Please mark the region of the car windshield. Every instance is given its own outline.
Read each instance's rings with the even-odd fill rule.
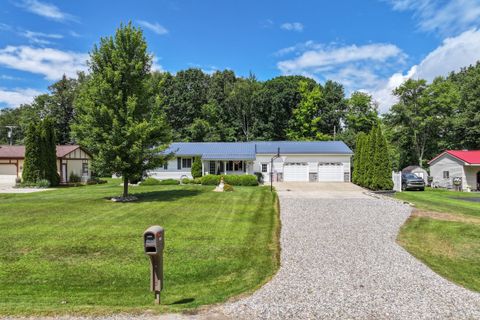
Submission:
[[[410,173],[406,173],[408,174],[405,174],[405,177],[409,179],[418,179],[419,177],[414,174]]]

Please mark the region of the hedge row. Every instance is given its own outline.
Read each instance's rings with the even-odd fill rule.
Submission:
[[[202,177],[193,179],[185,178],[181,180],[182,184],[191,184],[214,185],[218,185],[220,182],[222,176],[224,179],[224,183],[234,186],[258,186],[258,181],[257,176],[248,174],[245,175],[216,175],[210,174]],[[180,183],[179,180],[171,179],[160,180],[150,177],[142,181],[140,185],[176,185]]]
[[[247,175],[223,175],[224,183],[234,186],[258,186],[258,181],[256,175],[245,174]],[[214,175],[210,174],[201,178],[202,185],[219,185],[222,175]]]

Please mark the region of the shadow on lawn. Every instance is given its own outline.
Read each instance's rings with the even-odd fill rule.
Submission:
[[[138,197],[138,201],[132,202],[133,203],[151,202],[160,201],[174,201],[178,199],[188,197],[192,197],[197,195],[202,192],[198,190],[189,190],[181,189],[179,190],[164,190],[140,193],[135,193],[131,195]]]
[[[185,304],[190,303],[195,301],[195,299],[193,298],[186,298],[179,300],[169,304],[170,305],[174,305]]]

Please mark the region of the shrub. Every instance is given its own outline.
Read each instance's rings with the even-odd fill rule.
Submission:
[[[192,181],[193,184],[202,184],[202,178],[194,178]]]
[[[163,180],[160,180],[159,183],[161,185],[176,185],[180,184],[180,181],[175,179],[167,179]]]
[[[181,183],[184,184],[192,184],[194,183],[193,181],[195,180],[187,178],[183,178],[182,180],[181,178]]]
[[[95,177],[91,178],[86,182],[87,185],[104,184],[108,182],[107,180],[103,180]]]
[[[160,185],[160,180],[159,180],[155,178],[149,177],[147,178],[139,184],[142,185],[146,186],[151,185]]]
[[[226,192],[230,192],[234,191],[234,189],[230,184],[226,184],[225,182],[224,187],[224,191]]]
[[[35,187],[42,188],[49,188],[50,186],[50,182],[47,180],[45,179],[41,179],[37,181],[35,185],[37,186]]]
[[[254,172],[254,174],[257,178],[257,180],[259,184],[263,184],[264,182],[264,176],[262,172]]]
[[[191,168],[191,173],[193,178],[197,178],[202,177],[202,163],[200,157],[195,157]]]
[[[254,175],[246,174],[248,175],[239,175],[239,183],[236,185],[245,186],[258,186],[259,183],[256,176]]]
[[[81,182],[81,180],[80,176],[79,176],[73,172],[72,171],[69,177],[69,182],[73,183],[80,182]]]
[[[241,185],[240,178],[241,180],[240,175],[225,175],[223,176],[225,184],[229,184],[232,185],[237,186]]]
[[[219,175],[218,175],[209,174],[204,176],[201,179],[201,184],[204,185],[219,185],[221,176]]]

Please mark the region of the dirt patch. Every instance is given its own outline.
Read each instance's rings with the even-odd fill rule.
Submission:
[[[412,212],[412,216],[415,217],[425,217],[439,220],[459,222],[469,223],[480,224],[480,218],[478,217],[474,217],[462,215],[458,215],[449,213],[444,213],[431,211],[419,210],[417,209]]]

